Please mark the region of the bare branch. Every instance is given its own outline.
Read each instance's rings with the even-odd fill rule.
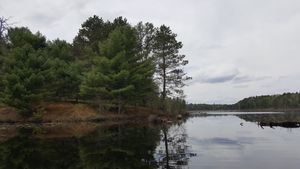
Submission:
[[[2,39],[4,35],[5,31],[9,30],[8,29],[11,25],[8,23],[9,19],[9,18],[0,17],[0,39]]]

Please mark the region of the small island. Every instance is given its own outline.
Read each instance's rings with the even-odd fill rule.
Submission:
[[[151,23],[140,22],[135,25],[130,24],[126,18],[118,17],[112,21],[106,20],[95,15],[86,20],[81,26],[72,43],[59,39],[50,41],[40,32],[33,33],[28,27],[15,27],[9,23],[9,19],[1,17],[0,44],[0,86],[0,122],[54,122],[99,121],[120,119],[125,120],[134,120],[176,117],[176,114],[185,114],[185,102],[182,88],[187,80],[192,79],[184,72],[183,67],[188,63],[184,55],[179,52],[183,45],[177,40],[176,35],[168,26],[163,25],[156,27]]]

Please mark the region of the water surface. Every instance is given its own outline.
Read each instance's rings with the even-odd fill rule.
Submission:
[[[186,169],[282,169],[298,169],[300,165],[300,153],[299,149],[300,137],[300,113],[265,113],[261,112],[253,113],[212,112],[204,115],[196,116],[175,124],[168,125],[140,124],[113,124],[107,125],[91,123],[82,123],[63,125],[0,125],[0,169],[69,169],[150,169],[167,168],[167,158],[169,168]],[[166,145],[168,149],[168,156],[166,156]]]
[[[300,137],[300,128],[293,128],[277,126],[263,126],[260,124],[279,124],[285,121],[291,122],[298,119],[300,114],[279,114],[261,113],[257,114],[249,113],[251,114],[244,115],[210,116],[193,118],[189,120],[185,124],[188,136],[188,142],[192,145],[193,150],[197,152],[198,156],[190,159],[189,164],[190,168],[225,169],[282,169],[286,168],[291,169],[297,169],[300,165],[300,153],[299,149]]]

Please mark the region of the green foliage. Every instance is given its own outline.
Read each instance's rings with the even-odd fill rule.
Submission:
[[[195,104],[189,103],[191,104],[187,104],[187,109],[190,110],[232,110],[236,109],[235,105],[219,104]]]
[[[9,29],[8,19],[3,17],[0,17],[0,92],[3,91],[4,87],[3,79],[4,69],[4,55],[6,54],[7,50],[7,45],[6,34],[8,27]]]
[[[51,62],[51,70],[54,77],[54,82],[52,88],[56,89],[55,90],[55,97],[61,99],[61,98],[68,99],[77,99],[78,97],[79,90],[79,86],[81,82],[81,69],[82,69],[79,64],[75,62],[75,58],[72,54],[71,45],[64,41],[58,40],[51,42],[48,43],[48,46],[46,50],[48,60],[49,58]]]
[[[97,58],[95,65],[91,71],[87,73],[87,74],[83,80],[81,87],[81,94],[97,97],[103,99],[110,99],[120,107],[131,98],[133,101],[135,97],[141,99],[142,94],[146,88],[151,89],[152,85],[153,66],[151,60],[143,60],[137,51],[137,44],[136,33],[130,26],[124,26],[116,29],[111,33],[109,37],[101,46],[102,56]]]
[[[206,104],[188,104],[187,106],[189,110],[234,110],[263,109],[289,109],[300,108],[300,93],[283,93],[285,94],[277,95],[268,95],[251,97],[243,99],[240,101],[234,104],[228,105],[220,105],[216,104],[212,105]]]
[[[38,103],[46,99],[50,96],[51,92],[48,87],[51,81],[51,71],[50,65],[43,50],[42,49],[46,46],[45,38],[39,34],[34,35],[26,28],[16,28],[8,30],[8,34],[10,45],[14,47],[10,51],[5,57],[4,64],[5,65],[3,78],[4,88],[1,94],[2,102],[8,105],[15,107],[19,109],[25,113],[31,113],[37,111],[36,107]]]
[[[165,100],[166,110],[166,112],[169,112],[173,114],[184,113],[186,110],[186,104],[185,100],[178,98],[169,98]]]
[[[77,63],[82,67],[81,71],[86,73],[86,72],[90,71],[93,65],[94,60],[101,54],[100,47],[103,42],[107,39],[110,33],[114,31],[115,28],[122,26],[129,26],[126,19],[125,19],[121,17],[116,18],[113,22],[107,21],[102,20],[104,19],[97,17],[99,16],[93,15],[95,16],[89,18],[82,24],[76,37],[74,38],[72,52],[74,56],[77,60]]]
[[[142,24],[144,23],[140,22],[134,27],[137,33],[138,47],[139,54],[143,56],[146,60],[147,59],[151,56],[154,60],[153,55],[154,43],[155,33],[156,29],[153,24],[149,23]]]
[[[167,104],[169,110],[175,112],[175,103],[180,103],[168,98],[173,92],[181,95],[183,94],[181,89],[184,85],[184,80],[188,79],[182,68],[188,62],[184,60],[184,55],[180,55],[178,50],[182,47],[181,42],[176,42],[176,35],[171,31],[169,27],[163,26],[159,28],[155,28],[153,24],[140,22],[134,27],[129,24],[125,18],[119,17],[112,21],[105,21],[96,15],[87,19],[82,25],[72,44],[62,40],[46,41],[46,39],[42,34],[38,32],[34,34],[26,27],[18,27],[5,29],[5,31],[1,31],[0,42],[0,86],[1,102],[5,104],[16,108],[26,114],[31,115],[42,110],[41,103],[49,101],[82,101],[91,103],[95,102],[99,105],[107,103],[109,106],[113,105],[118,107],[119,113],[124,105],[139,106],[146,106],[154,108],[161,107],[154,104],[160,104],[161,99],[159,93],[162,81],[164,85],[162,95],[164,100],[168,99]],[[165,74],[161,74],[164,70]]]
[[[28,44],[35,50],[37,50],[46,47],[46,38],[38,32],[36,34],[32,34],[32,33],[28,28],[24,27],[19,27],[15,28],[12,28],[8,29],[8,36],[9,46],[12,48],[22,47]]]
[[[86,49],[84,49],[89,47],[95,52],[99,52],[98,45],[98,43],[105,40],[108,36],[110,32],[110,22],[104,22],[102,18],[98,18],[100,17],[94,15],[94,16],[87,19],[82,25],[77,36],[75,38],[73,42],[76,51],[75,55],[77,55],[81,58],[83,56]]]
[[[77,56],[82,57],[87,49],[88,48],[92,49],[92,51],[97,55],[101,54],[100,53],[99,43],[101,43],[106,40],[111,32],[116,28],[122,26],[128,25],[127,20],[120,17],[116,18],[113,22],[107,21],[102,20],[104,19],[98,17],[98,16],[94,15],[94,16],[87,19],[82,25],[77,36],[75,38],[73,42]]]
[[[182,48],[182,43],[176,40],[177,35],[173,33],[169,27],[163,25],[155,32],[153,48],[155,59],[157,63],[157,67],[156,71],[157,73],[158,79],[162,85],[162,96],[163,100],[168,96],[174,94],[178,96],[183,96],[183,92],[182,88],[185,84],[184,85],[184,81],[190,79],[190,77],[187,77],[186,74],[182,68],[184,66],[189,62],[185,59],[184,61],[185,55],[180,55],[178,50]]]
[[[281,95],[270,95],[262,96],[250,97],[242,100],[235,104],[236,106],[237,107],[241,109],[261,109],[276,108],[280,109],[295,108],[300,108],[300,98],[299,100],[300,94],[298,93],[285,93]]]

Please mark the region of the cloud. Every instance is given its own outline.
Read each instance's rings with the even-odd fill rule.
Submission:
[[[191,84],[196,83],[209,83],[207,84],[223,83],[230,82],[234,84],[247,83],[261,81],[272,78],[271,76],[259,76],[243,75],[243,73],[236,68],[231,68],[227,66],[221,65],[219,66],[217,66],[209,67],[196,75],[191,83]]]
[[[210,77],[203,80],[203,82],[212,83],[223,83],[231,80],[237,75],[233,74],[230,74],[228,75],[216,77]]]
[[[245,75],[243,76],[236,76],[233,80],[232,82],[235,83],[247,83],[255,81],[260,81],[272,78],[271,76],[259,76],[257,77],[253,76]]]
[[[195,82],[204,83],[224,83],[232,80],[239,74],[236,72],[232,72],[228,74],[218,75],[200,75],[191,83],[197,83]]]
[[[206,77],[200,80],[202,81],[199,82],[208,83],[223,83],[231,80],[236,76],[234,75],[223,75],[225,76],[213,77]]]
[[[196,70],[193,76],[192,74],[193,80],[191,83],[191,84],[196,83],[212,83],[210,84],[219,83],[224,83],[230,81],[236,77],[240,72],[232,65],[228,64],[213,64],[215,65],[210,65],[201,69],[197,71]]]
[[[52,26],[54,22],[55,22],[59,20],[59,17],[58,16],[48,15],[41,12],[39,12],[28,16],[28,17],[25,18],[32,21],[31,22],[38,24],[39,24],[47,26]]]

